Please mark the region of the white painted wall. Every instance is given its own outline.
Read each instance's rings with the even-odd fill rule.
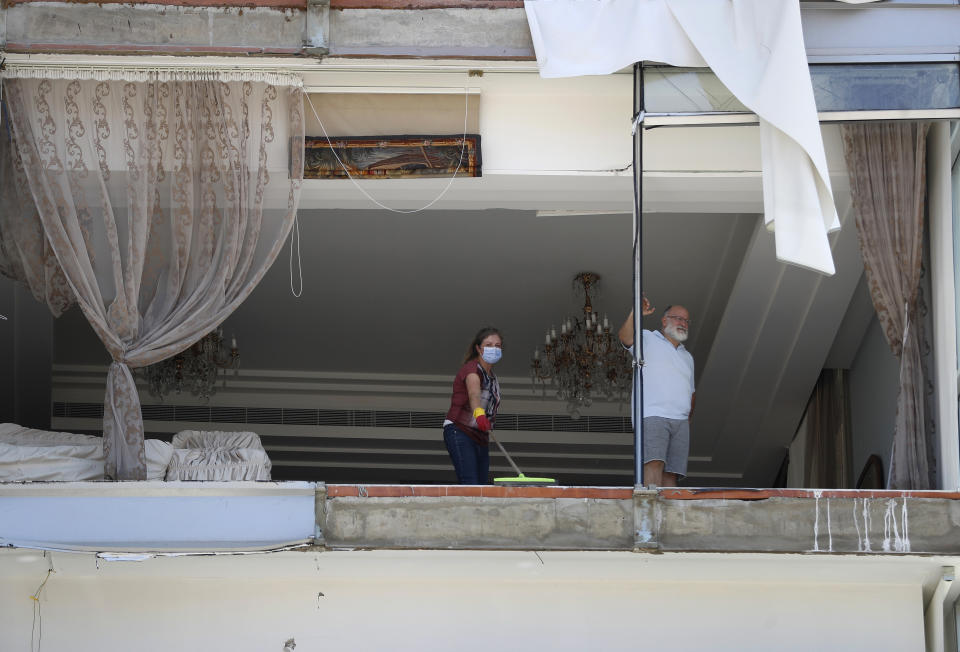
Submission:
[[[43,606],[43,649],[80,652],[135,649],[144,652],[179,650],[281,651],[284,641],[294,637],[298,650],[404,651],[443,650],[478,651],[531,649],[561,651],[662,649],[677,650],[822,650],[905,651],[923,649],[918,592],[892,587],[881,590],[851,587],[637,583],[627,582],[569,582],[538,584],[505,580],[470,582],[469,586],[453,581],[354,582],[350,581],[226,581],[193,578],[174,581],[54,581],[48,585]],[[29,641],[31,583],[19,582],[4,591],[21,599],[7,601],[1,642],[5,649],[25,648]]]
[[[394,651],[587,650],[848,650],[909,652],[924,649],[921,583],[831,580],[818,570],[805,580],[789,556],[772,561],[749,559],[771,575],[759,581],[756,573],[741,567],[749,581],[730,581],[722,559],[705,563],[691,559],[702,579],[683,569],[685,557],[672,564],[631,553],[543,553],[541,562],[532,553],[374,552],[286,553],[300,557],[298,577],[286,561],[182,558],[120,563],[67,560],[84,568],[72,571],[58,560],[40,599],[44,650],[168,652],[174,650],[280,651],[288,638],[295,638],[298,652],[319,650]],[[0,590],[0,650],[26,649],[29,645],[34,593],[46,573],[45,560],[37,560],[4,581]],[[839,578],[857,559],[834,560]]]
[[[869,455],[877,454],[882,458],[885,475],[889,467],[889,460],[896,409],[896,401],[899,370],[897,360],[888,347],[878,320],[874,316],[850,370],[850,401],[853,441],[852,480],[855,483]]]
[[[394,93],[427,88],[457,95],[466,87],[479,95],[479,129],[482,139],[483,178],[455,180],[446,193],[447,179],[371,180],[359,182],[367,192],[393,208],[411,209],[423,206],[442,192],[446,192],[435,209],[462,209],[487,208],[632,211],[631,147],[632,79],[631,73],[561,79],[541,79],[531,63],[513,63],[514,70],[487,70],[482,77],[469,77],[466,70],[456,68],[413,71],[377,71],[362,63],[339,63],[327,68],[304,71],[305,84],[311,88],[335,87],[388,88]],[[644,132],[644,204],[647,211],[735,212],[762,213],[759,140],[755,126],[653,128]],[[349,180],[308,180],[304,185],[300,208],[370,208],[373,204]],[[828,166],[833,171],[835,192],[846,192],[845,165],[837,127],[827,125],[823,130]]]
[[[631,161],[632,144],[630,118],[632,111],[632,75],[595,76],[572,79],[541,79],[538,75],[520,74],[486,74],[480,82],[481,92],[480,125],[485,173],[502,174],[506,171],[539,174],[565,170],[578,170],[602,173],[627,167]]]

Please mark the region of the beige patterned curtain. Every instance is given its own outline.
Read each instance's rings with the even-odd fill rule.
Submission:
[[[921,357],[922,321],[918,312],[918,298],[922,267],[925,184],[925,144],[929,124],[917,122],[873,123],[843,125],[842,132],[861,252],[873,303],[890,348],[900,360],[900,383],[887,487],[897,489],[924,489],[932,487],[932,468],[928,453],[924,403],[925,384]]]
[[[0,275],[25,284],[37,300],[47,305],[54,317],[58,317],[75,302],[73,294],[53,251],[45,237],[36,207],[27,185],[19,155],[13,150],[10,138],[3,134],[0,138]],[[3,114],[2,123],[8,124],[8,116]]]
[[[815,488],[845,488],[851,486],[850,473],[850,453],[851,447],[848,390],[848,371],[843,369],[823,369],[809,401],[806,415],[805,470],[804,486]]]
[[[107,478],[144,480],[146,471],[140,401],[130,369],[152,364],[184,350],[222,322],[251,293],[279,252],[295,218],[302,178],[303,127],[302,90],[295,78],[276,75],[267,80],[230,82],[210,78],[162,79],[155,75],[145,80],[51,79],[20,78],[4,80],[11,148],[7,179],[29,193],[45,238],[79,306],[112,357],[105,396],[104,439]],[[35,240],[35,221],[23,229]]]

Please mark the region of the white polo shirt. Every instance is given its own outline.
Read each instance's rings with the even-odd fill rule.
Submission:
[[[644,417],[656,416],[673,419],[685,419],[689,416],[692,396],[695,390],[694,381],[694,362],[691,355],[681,343],[676,347],[659,331],[643,330],[643,393]],[[633,347],[629,347],[629,351],[633,354]]]

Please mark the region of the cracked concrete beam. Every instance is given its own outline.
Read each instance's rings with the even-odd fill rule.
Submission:
[[[20,52],[166,53],[183,54],[298,54],[302,52],[306,19],[303,10],[267,8],[240,8],[137,5],[34,2],[7,7],[2,13],[6,28],[6,50]]]
[[[534,59],[535,55],[524,8],[486,9],[449,8],[413,10],[369,9],[336,10],[330,12],[330,54],[336,56],[389,56],[512,59]]]
[[[7,50],[18,52],[77,52],[118,54],[161,53],[193,55],[212,54],[246,54],[433,57],[511,59],[533,59],[534,53],[523,8],[408,10],[380,9],[331,9],[330,0],[307,0],[303,8],[270,6],[228,7],[72,2],[27,2],[14,4],[0,11],[7,33]]]
[[[315,511],[315,523],[314,546],[326,546],[325,537],[327,508],[327,490],[326,483],[322,482],[318,482],[315,491],[315,501],[314,505]]]

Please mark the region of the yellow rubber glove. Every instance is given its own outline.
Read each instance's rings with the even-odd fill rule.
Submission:
[[[483,408],[479,407],[473,411],[473,416],[477,423],[479,429],[484,432],[487,432],[491,430],[491,424]]]

